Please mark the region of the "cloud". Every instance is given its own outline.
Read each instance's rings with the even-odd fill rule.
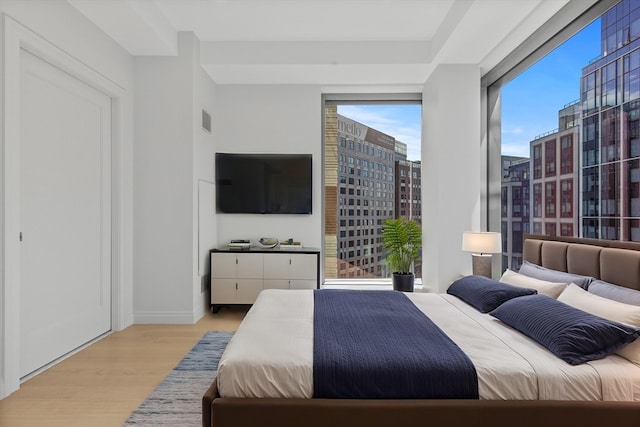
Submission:
[[[501,153],[502,155],[524,157],[530,157],[529,144],[522,142],[508,143],[502,142]]]
[[[525,132],[522,126],[515,126],[515,127],[509,128],[503,128],[502,131],[503,134],[520,135],[524,133]]]
[[[338,112],[339,114],[361,123],[367,126],[394,137],[396,140],[407,144],[408,154],[408,158],[414,160],[420,160],[421,142],[421,106],[417,104],[412,105],[338,105]]]
[[[339,114],[378,130],[384,132],[383,128],[385,129],[394,127],[399,122],[388,115],[381,109],[387,107],[375,106],[346,105],[342,106],[339,106],[338,110]]]

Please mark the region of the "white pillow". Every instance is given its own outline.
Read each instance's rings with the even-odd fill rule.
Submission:
[[[558,283],[546,281],[517,273],[509,269],[507,269],[500,279],[501,282],[515,286],[533,289],[537,290],[539,294],[545,295],[550,297],[556,299],[566,287],[567,283]]]
[[[636,328],[640,328],[640,306],[631,305],[607,299],[591,293],[574,284],[571,284],[559,295],[558,300],[576,308],[597,316],[613,321],[625,324]],[[617,354],[639,365],[640,365],[640,339],[636,339],[634,342],[630,343],[616,351]]]

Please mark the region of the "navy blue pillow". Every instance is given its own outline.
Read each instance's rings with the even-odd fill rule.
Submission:
[[[542,295],[533,295],[510,300],[493,310],[490,314],[510,326],[538,342],[561,359],[572,365],[576,365],[589,361],[603,358],[640,336],[640,329],[635,328],[605,319],[580,310],[555,299]]]
[[[518,287],[500,282],[482,276],[473,275],[462,278],[452,283],[446,292],[457,297],[484,313],[491,311],[506,301],[513,298],[538,293],[533,289]]]

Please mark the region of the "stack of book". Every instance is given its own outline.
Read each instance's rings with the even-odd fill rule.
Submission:
[[[251,243],[250,240],[242,239],[234,239],[229,242],[228,246],[231,248],[247,248],[251,247]]]

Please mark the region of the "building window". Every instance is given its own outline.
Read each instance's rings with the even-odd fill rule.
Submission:
[[[545,185],[545,218],[556,218],[556,181],[552,182],[547,182]]]
[[[572,223],[562,223],[560,224],[561,234],[559,235],[570,237],[574,236],[573,225]]]
[[[533,146],[533,178],[538,179],[542,178],[542,144],[538,144]]]
[[[556,176],[556,140],[550,140],[545,142],[545,177]]]
[[[640,80],[637,75],[640,75],[640,48],[623,57],[623,75],[624,101],[627,102],[640,98]],[[640,14],[637,22],[640,23]],[[640,30],[640,25],[638,25],[638,26]]]
[[[601,216],[619,216],[620,198],[620,173],[619,168],[620,164],[616,162],[602,165],[601,170],[601,198],[600,202],[601,206],[600,213]]]
[[[567,179],[560,182],[561,190],[561,196],[560,194],[561,202],[561,218],[573,218],[573,179]]]
[[[583,113],[588,115],[593,114],[600,105],[598,96],[600,92],[599,87],[600,74],[599,70],[597,70],[585,76],[582,81],[583,105]]]
[[[627,199],[625,204],[624,217],[640,217],[640,160],[636,159],[624,163],[625,171],[625,178],[628,191],[627,194]]]
[[[602,113],[601,140],[601,162],[603,163],[620,160],[620,141],[619,118],[619,108],[612,108]]]
[[[598,115],[593,115],[595,116],[588,117],[583,120],[583,126],[582,133],[583,137],[582,144],[583,166],[591,166],[597,164],[599,160],[599,119]]]
[[[640,100],[627,103],[623,106],[624,110],[623,118],[627,119],[623,122],[625,134],[628,141],[624,156],[626,158],[635,158],[640,157]],[[640,84],[640,75],[639,73],[637,80]]]
[[[600,239],[599,226],[598,227],[599,222],[598,219],[594,218],[583,218],[582,223],[582,237]]]
[[[561,169],[560,174],[564,175],[573,173],[574,168],[573,143],[573,135],[566,135],[561,137]]]
[[[512,231],[512,242],[515,248],[521,248],[522,246],[523,240],[523,236],[522,223],[518,222],[514,222],[513,224]]]
[[[538,183],[533,185],[533,216],[537,218],[542,218],[542,184]]]
[[[534,222],[533,227],[533,233],[536,234],[543,234],[542,229],[542,223],[540,222]]]
[[[599,216],[599,167],[591,167],[583,169],[582,192],[582,202],[583,216]]]
[[[606,65],[602,69],[602,97],[601,104],[602,108],[615,106],[619,97],[620,91],[620,81],[617,77],[618,61],[614,61]]]
[[[618,240],[620,235],[620,220],[616,218],[603,218],[601,221],[601,239],[614,240]]]
[[[522,194],[521,188],[514,186],[512,189],[513,194],[512,195],[512,217],[520,218],[522,214],[522,198],[521,194]]]
[[[556,230],[556,223],[545,223],[545,235],[554,236],[556,236],[557,235]]]
[[[636,219],[626,219],[625,222],[625,228],[624,226],[625,234],[625,240],[640,241],[640,220]]]

